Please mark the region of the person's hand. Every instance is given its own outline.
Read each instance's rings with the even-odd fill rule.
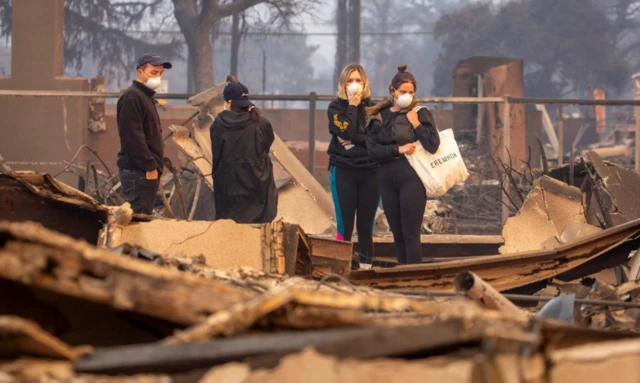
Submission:
[[[406,114],[408,120],[412,125],[415,128],[417,128],[420,124],[418,117],[417,107],[413,109]]]
[[[415,151],[415,144],[411,143],[407,144],[406,144],[399,147],[399,153],[402,154],[413,154]]]
[[[338,137],[338,139],[341,145],[344,146],[351,145],[352,143],[352,141],[351,140],[347,140],[340,137]]]
[[[353,95],[349,95],[348,97],[349,105],[357,106],[360,105],[360,104],[362,100],[362,91],[359,91],[359,92]]]
[[[146,179],[151,180],[152,180],[158,179],[158,173],[157,169],[152,171],[147,171],[146,174]]]

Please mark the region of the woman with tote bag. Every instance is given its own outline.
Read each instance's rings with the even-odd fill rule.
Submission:
[[[379,112],[378,118],[372,118],[367,131],[366,142],[369,155],[381,164],[379,178],[383,208],[393,234],[398,260],[402,264],[420,263],[422,259],[420,236],[422,222],[427,200],[426,191],[422,181],[405,156],[415,153],[417,140],[428,153],[436,153],[440,144],[440,137],[431,112],[425,107],[419,107],[414,98],[417,85],[414,75],[406,70],[407,66],[399,66],[397,74],[393,77],[389,90],[393,99],[380,103],[369,111],[370,115]]]

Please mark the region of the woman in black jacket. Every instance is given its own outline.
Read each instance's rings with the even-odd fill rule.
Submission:
[[[342,70],[338,86],[338,99],[331,102],[328,108],[329,131],[332,137],[328,150],[331,188],[336,215],[338,240],[350,241],[353,233],[355,217],[357,212],[358,252],[360,256],[355,262],[371,264],[373,257],[373,242],[372,238],[375,216],[380,200],[378,176],[379,165],[368,156],[365,140],[365,130],[366,122],[365,107],[371,104],[369,100],[370,93],[368,81],[364,69],[359,64],[349,64]]]
[[[274,180],[273,167],[269,154],[270,147],[274,140],[273,128],[268,120],[260,116],[259,111],[248,99],[248,89],[236,80],[227,84],[224,89],[225,110],[216,117],[210,129],[212,149],[212,169],[216,215],[216,219],[231,219],[238,223],[269,223],[276,217],[278,197]]]
[[[425,188],[419,177],[407,160],[406,155],[411,155],[415,150],[415,144],[418,140],[427,152],[436,153],[440,143],[439,134],[431,113],[426,107],[419,108],[413,96],[417,86],[415,78],[410,72],[406,72],[407,66],[400,66],[397,73],[392,80],[389,90],[393,98],[392,102],[384,102],[379,105],[381,119],[372,119],[365,139],[370,156],[381,163],[380,182],[383,208],[393,234],[398,260],[401,264],[420,263],[422,259],[420,236],[422,222],[427,200]]]

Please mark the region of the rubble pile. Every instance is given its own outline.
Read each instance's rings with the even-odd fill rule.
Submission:
[[[639,381],[640,345],[640,211],[636,199],[640,175],[588,154],[589,162],[568,171],[559,168],[534,181],[517,214],[508,220],[501,237],[431,234],[423,236],[424,264],[396,265],[385,257],[387,266],[351,271],[354,243],[336,241],[320,233],[306,234],[304,221],[289,222],[282,217],[271,224],[241,225],[228,221],[187,220],[134,215],[128,206],[109,207],[45,174],[30,172],[0,172],[0,382],[186,382],[365,381],[406,382],[430,380],[453,382],[499,381],[510,382]],[[459,211],[444,201],[429,201],[424,232],[454,232]],[[388,236],[377,239],[376,253],[394,251]],[[298,182],[295,165],[292,169],[290,182]],[[379,214],[376,229],[385,228]]]

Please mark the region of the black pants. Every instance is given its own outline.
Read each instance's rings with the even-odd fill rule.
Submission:
[[[341,168],[333,166],[331,170],[330,177],[331,189],[336,213],[337,235],[337,240],[351,241],[357,212],[357,220],[356,225],[358,236],[358,244],[360,257],[359,262],[372,263],[373,257],[373,231],[376,211],[380,202],[380,194],[377,170],[370,170],[364,169],[356,170]]]
[[[419,177],[403,155],[383,165],[380,171],[380,178],[382,201],[384,211],[394,238],[398,260],[402,264],[420,263],[422,259],[420,236],[422,223],[427,200],[425,188]]]
[[[121,185],[126,201],[130,203],[134,213],[151,215],[159,187],[159,179],[151,180],[147,179],[144,171],[138,170],[120,169],[119,174]]]

